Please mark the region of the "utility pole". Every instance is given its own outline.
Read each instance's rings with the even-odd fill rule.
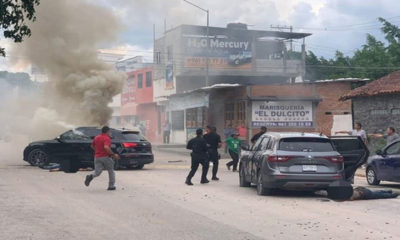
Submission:
[[[285,30],[289,30],[291,34],[293,31],[293,26],[288,26],[284,25],[284,26],[277,25],[273,26],[275,25],[270,25],[270,28],[274,29],[278,29],[280,31]],[[293,51],[293,39],[290,38],[290,51]]]
[[[205,12],[206,12],[207,16],[206,34],[207,41],[206,52],[206,70],[205,83],[206,87],[209,86],[209,48],[210,44],[209,33],[209,10],[207,9],[205,9],[189,1],[185,0],[182,0],[185,2]]]

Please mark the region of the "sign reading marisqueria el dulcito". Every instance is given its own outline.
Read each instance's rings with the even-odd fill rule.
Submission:
[[[252,104],[252,126],[255,127],[263,126],[270,127],[313,127],[313,117],[312,110],[313,106],[311,101],[254,101]]]

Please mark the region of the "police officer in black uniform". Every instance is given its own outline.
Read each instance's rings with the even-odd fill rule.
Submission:
[[[211,126],[207,126],[206,129],[207,133],[204,135],[204,139],[205,139],[209,146],[208,152],[209,156],[209,160],[213,163],[212,176],[212,180],[218,181],[219,179],[217,176],[219,161],[220,155],[219,157],[218,148],[222,147],[221,137],[216,132],[216,128]]]
[[[200,183],[204,184],[209,182],[207,179],[207,174],[209,166],[208,156],[207,151],[208,151],[208,147],[207,143],[203,137],[203,131],[202,129],[198,129],[197,128],[196,133],[197,136],[189,141],[186,148],[192,150],[191,157],[191,170],[188,175],[185,183],[188,185],[194,185],[191,181],[192,177],[195,175],[200,163],[202,166],[202,172],[201,181]]]

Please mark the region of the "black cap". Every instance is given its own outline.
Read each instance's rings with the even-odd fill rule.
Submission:
[[[196,135],[200,135],[203,134],[203,129],[200,128],[196,130]]]

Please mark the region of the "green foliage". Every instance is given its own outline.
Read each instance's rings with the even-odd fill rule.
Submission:
[[[22,42],[25,36],[30,36],[31,32],[30,28],[26,25],[28,21],[35,21],[35,6],[39,5],[40,0],[0,0],[0,26],[3,31],[4,38],[9,38],[14,40],[14,42]],[[5,49],[0,47],[0,54],[5,57]]]
[[[383,25],[381,29],[382,32],[385,36],[387,43],[378,40],[373,36],[369,34],[367,35],[366,42],[360,49],[357,49],[352,57],[346,56],[337,50],[334,58],[327,60],[322,57],[318,58],[313,52],[309,51],[306,57],[306,79],[314,80],[323,79],[346,78],[352,77],[363,78],[376,79],[386,75],[396,70],[400,65],[400,28],[394,25],[382,18],[378,19]]]

